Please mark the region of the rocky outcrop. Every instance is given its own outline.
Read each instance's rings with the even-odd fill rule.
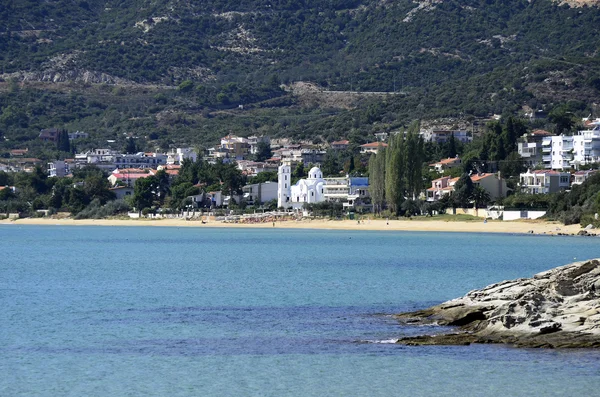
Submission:
[[[457,344],[480,343],[507,343],[525,347],[600,347],[600,261],[596,259],[570,264],[537,274],[531,278],[506,281],[491,285],[482,289],[469,292],[466,296],[420,311],[400,314],[396,316],[404,324],[433,324],[456,327],[453,332],[400,339],[398,343],[409,344]]]

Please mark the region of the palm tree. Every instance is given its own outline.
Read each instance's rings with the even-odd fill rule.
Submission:
[[[477,185],[473,188],[472,194],[471,192],[471,201],[472,199],[475,205],[477,216],[478,214],[478,209],[488,204],[491,200],[490,194],[483,188],[481,186]]]

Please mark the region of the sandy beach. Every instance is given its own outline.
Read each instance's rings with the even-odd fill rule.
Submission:
[[[309,220],[276,222],[274,227],[272,223],[243,224],[239,223],[226,223],[218,221],[203,223],[199,221],[189,221],[182,219],[141,220],[103,219],[99,220],[89,219],[84,220],[35,218],[26,218],[17,220],[1,220],[0,224],[26,225],[105,226],[148,226],[171,227],[204,227],[253,228],[306,229],[335,230],[423,231],[452,232],[522,233],[545,234],[551,235],[566,234],[577,234],[582,228],[578,224],[566,226],[558,223],[538,221],[467,221],[425,220],[390,220],[388,225],[387,220],[366,220],[359,222],[351,220]],[[589,234],[596,234],[596,230],[591,230]]]

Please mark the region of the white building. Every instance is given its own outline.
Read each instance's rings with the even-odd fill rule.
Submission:
[[[279,167],[278,174],[278,207],[300,209],[304,203],[315,203],[324,201],[324,187],[325,182],[320,168],[316,167],[311,168],[306,179],[302,179],[293,186],[291,186],[291,167],[286,164]]]
[[[294,185],[289,184],[291,176],[291,169],[289,165],[285,164],[279,167],[278,188],[278,207],[298,209],[302,209],[305,203],[310,204],[322,202],[326,201],[343,203],[344,207],[353,207],[369,197],[368,182],[368,178],[356,177],[324,178],[320,168],[316,167],[311,168],[306,179],[301,179]]]
[[[69,166],[66,162],[61,160],[56,160],[58,161],[49,162],[48,165],[48,176],[51,177],[57,177],[61,178],[66,176],[66,175],[70,173]]]
[[[197,152],[192,148],[178,148],[170,151],[167,154],[166,164],[172,165],[173,164],[181,164],[186,159],[188,159],[195,163],[197,159]]]
[[[588,178],[595,174],[599,170],[581,170],[583,171],[578,171],[573,174],[574,179],[573,180],[572,185],[579,185],[586,181]]]
[[[563,190],[568,189],[570,185],[570,173],[551,170],[529,170],[526,172],[520,174],[520,186],[522,192],[530,194],[547,194],[556,192]]]
[[[535,167],[543,161],[542,152],[542,142],[544,138],[552,136],[550,132],[542,130],[535,130],[529,134],[525,134],[518,143],[518,153],[527,167]]]
[[[166,164],[167,160],[167,155],[162,153],[148,153],[140,152],[135,154],[123,154],[119,153],[114,155],[114,161],[116,168],[155,168],[160,165]]]
[[[593,123],[593,129],[589,130],[578,131],[576,135],[570,136],[561,135],[545,137],[542,142],[542,149],[544,166],[548,169],[561,170],[577,168],[581,165],[600,162],[600,123]]]
[[[255,155],[258,151],[258,147],[259,143],[265,143],[269,145],[270,145],[271,142],[269,137],[267,136],[251,136],[247,138],[247,141],[250,147],[250,153]]]
[[[472,142],[472,135],[468,132],[464,130],[440,130],[428,129],[420,131],[420,134],[425,142],[444,143],[449,141],[453,134],[455,139],[463,143]]]
[[[250,184],[243,187],[243,197],[249,205],[258,205],[263,204],[272,200],[278,198],[278,184],[273,182],[266,182],[262,183]]]

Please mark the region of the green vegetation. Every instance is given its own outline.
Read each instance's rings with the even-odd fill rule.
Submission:
[[[138,148],[167,148],[172,145],[207,145],[229,132],[244,135],[255,133],[325,141],[347,137],[356,145],[372,139],[371,133],[396,129],[414,120],[445,116],[466,117],[516,113],[524,104],[536,109],[569,102],[581,114],[592,111],[585,104],[594,102],[600,92],[600,67],[597,35],[598,7],[570,8],[548,0],[532,1],[454,0],[432,3],[431,9],[421,10],[410,0],[383,3],[373,0],[301,1],[253,1],[150,2],[138,0],[112,1],[25,0],[1,5],[0,70],[6,82],[0,84],[0,134],[7,137],[0,150],[29,145],[45,158],[60,157],[52,148],[33,142],[41,129],[52,127],[87,131],[92,137],[77,146],[85,149],[112,140],[121,149],[129,133],[135,137]],[[318,101],[307,103],[280,87],[298,81],[313,82],[327,90],[374,91],[391,93],[383,97],[363,97],[349,108]],[[549,114],[558,132],[569,127],[569,117],[559,111]],[[492,154],[504,157],[499,146]],[[42,83],[18,85],[23,80]]]

